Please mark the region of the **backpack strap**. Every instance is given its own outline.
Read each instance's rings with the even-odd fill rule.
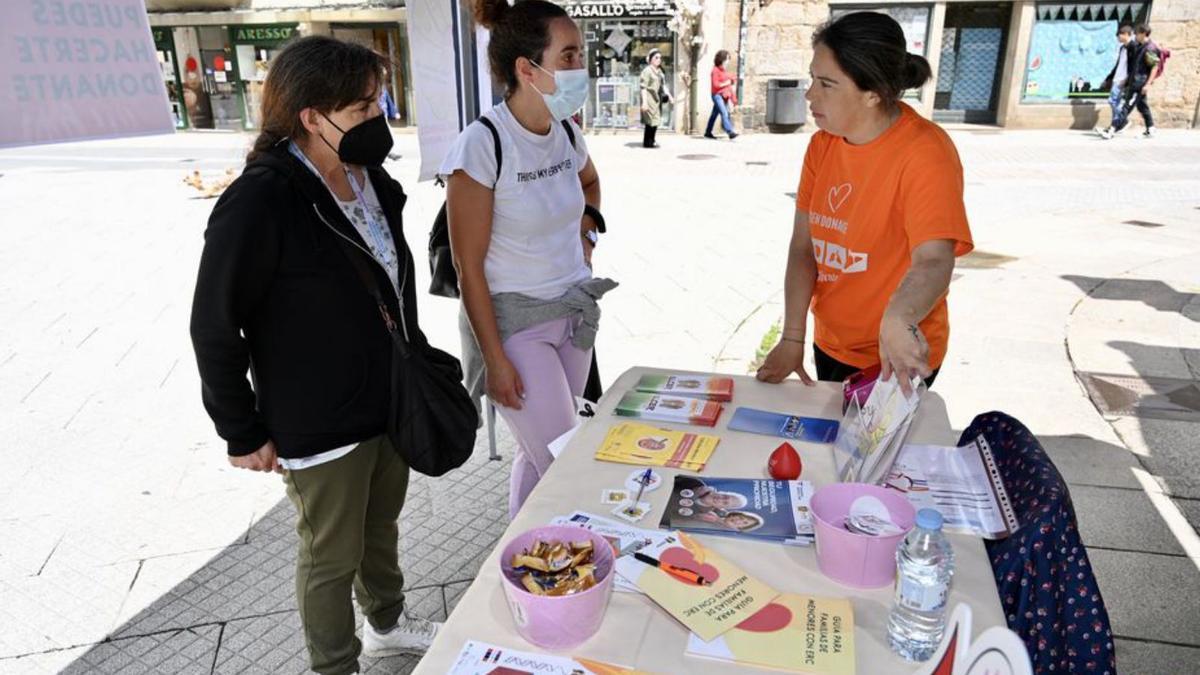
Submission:
[[[570,117],[561,121],[561,123],[568,136],[572,148],[575,148],[576,142],[575,135],[572,126],[570,122]]]
[[[488,118],[482,116],[477,119],[481,123],[489,130],[493,138],[494,144],[494,151],[497,167],[496,180],[493,185],[493,190],[498,183],[502,166],[503,156],[500,137],[498,131],[494,125]]]

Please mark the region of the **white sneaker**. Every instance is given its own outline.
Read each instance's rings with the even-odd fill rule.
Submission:
[[[1103,139],[1108,140],[1112,140],[1117,132],[1112,129],[1112,128],[1108,128],[1098,132],[1099,136]]]
[[[1155,127],[1147,127],[1143,133],[1142,137],[1147,139],[1155,137],[1157,132]]]
[[[401,615],[396,626],[385,632],[376,631],[368,620],[363,623],[363,646],[362,655],[371,658],[379,658],[404,654],[423,654],[428,650],[442,624],[422,619]]]
[[[1105,128],[1100,127],[1096,125],[1093,129],[1094,133],[1101,137],[1106,137],[1106,135],[1111,129],[1111,127]]]

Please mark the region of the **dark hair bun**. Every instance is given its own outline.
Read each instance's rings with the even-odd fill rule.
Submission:
[[[506,15],[510,8],[508,0],[476,0],[475,5],[474,12],[476,20],[479,24],[488,29],[493,29],[502,19]]]
[[[906,53],[901,82],[903,89],[915,89],[924,85],[932,76],[932,72],[930,64],[924,57],[910,53]]]

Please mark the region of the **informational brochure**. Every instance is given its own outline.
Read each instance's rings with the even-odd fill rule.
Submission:
[[[554,525],[573,525],[592,531],[608,540],[613,547],[618,559],[630,556],[648,546],[664,543],[671,533],[659,530],[650,530],[639,528],[633,525],[582,511],[575,511],[569,515],[556,517],[550,523]],[[642,590],[621,575],[618,569],[614,578],[614,589],[617,591],[641,594]]]
[[[731,401],[733,397],[734,382],[731,377],[689,375],[685,374],[666,374],[662,375],[643,375],[635,387],[638,392],[698,398],[714,401],[725,402]]]
[[[898,376],[894,375],[888,379],[876,382],[865,404],[860,406],[856,398],[852,398],[840,426],[834,446],[840,482],[855,482],[882,484],[886,479],[915,418],[920,400],[927,387],[919,377],[913,377],[911,394],[905,395],[900,387]]]
[[[724,408],[720,403],[698,398],[645,393],[632,391],[624,395],[617,405],[614,411],[616,415],[637,418],[644,420],[711,427],[715,426]]]
[[[674,480],[672,493],[660,524],[662,528],[705,534],[807,545],[813,538],[813,525],[809,503],[814,490],[811,481],[783,481],[771,479],[720,478],[684,475],[677,475]]]
[[[698,472],[703,470],[720,441],[719,437],[675,430],[670,430],[635,422],[625,422],[614,425],[609,431],[595,455],[597,460],[647,466],[662,466]]]
[[[617,560],[618,573],[639,587],[655,602],[705,641],[710,641],[739,625],[765,607],[779,595],[777,591],[751,576],[736,564],[704,547],[685,533],[671,533],[664,542],[644,548],[637,557],[622,557]],[[643,558],[657,562],[649,565]]]
[[[1020,527],[987,439],[981,435],[963,447],[949,447],[922,445],[905,445],[893,465],[885,486],[903,492],[915,509],[932,508],[942,513],[946,529],[973,534],[989,539],[1000,539],[1008,536]]]
[[[465,644],[447,675],[532,675],[536,673],[548,673],[570,675],[651,675],[650,673],[578,657],[568,657],[522,651],[479,641],[470,640]]]
[[[689,655],[792,672],[838,675],[854,675],[856,668],[855,659],[853,606],[848,599],[834,599],[792,594],[782,594],[766,607],[746,621],[712,641],[706,642],[692,633],[685,652]]]
[[[835,420],[798,416],[744,407],[740,407],[735,410],[734,416],[727,427],[731,430],[774,436],[793,440],[817,443],[832,443],[838,435],[839,423]]]

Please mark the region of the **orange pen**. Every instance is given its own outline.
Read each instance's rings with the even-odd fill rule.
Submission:
[[[662,562],[641,553],[635,553],[634,557],[639,561],[658,568],[670,575],[676,578],[686,582],[698,585],[710,585],[713,583],[706,579],[697,572]]]

